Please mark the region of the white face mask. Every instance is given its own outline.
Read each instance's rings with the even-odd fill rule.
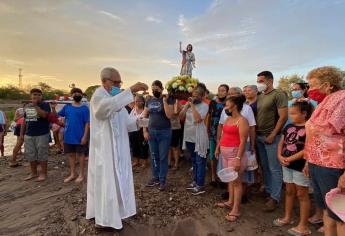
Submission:
[[[262,83],[257,83],[258,92],[262,92],[266,91],[268,86],[266,85],[268,84]]]

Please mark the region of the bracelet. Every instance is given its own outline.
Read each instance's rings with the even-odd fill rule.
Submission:
[[[241,160],[241,158],[237,156],[235,158],[239,160]]]

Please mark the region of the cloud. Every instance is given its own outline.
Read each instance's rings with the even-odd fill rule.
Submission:
[[[187,32],[189,31],[189,27],[187,26],[185,20],[186,22],[186,20],[183,14],[180,14],[179,16],[177,25],[179,26],[182,31],[183,32]]]
[[[162,64],[170,66],[176,68],[180,67],[180,65],[176,63],[174,63],[171,61],[166,59],[162,59],[162,60],[157,61]]]
[[[124,22],[124,20],[120,17],[116,15],[106,11],[101,10],[97,12],[101,14],[102,14],[110,18],[120,22]]]
[[[161,19],[151,16],[147,16],[145,19],[146,21],[156,23],[160,23],[163,21]]]
[[[0,63],[2,63],[9,66],[13,67],[17,67],[25,65],[25,62],[23,61],[18,60],[14,59],[6,58],[1,58],[0,56]]]
[[[291,68],[309,65],[324,58],[342,57],[345,53],[345,48],[340,46],[345,40],[345,34],[336,22],[345,22],[345,1],[320,1],[314,2],[286,1],[281,0],[275,1],[271,0],[255,1],[229,1],[215,0],[203,14],[188,18],[180,14],[178,24],[182,33],[188,42],[193,44],[197,58],[215,60],[219,66],[227,66],[228,72],[241,71],[248,73],[254,73],[262,69],[269,69],[275,71],[283,71]],[[319,17],[317,17],[327,11],[327,17]]]
[[[40,80],[47,81],[49,81],[62,82],[63,80],[56,77],[57,76],[47,75],[39,75]]]

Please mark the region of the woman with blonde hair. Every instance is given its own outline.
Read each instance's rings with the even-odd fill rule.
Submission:
[[[325,98],[316,109],[309,120],[306,124],[306,140],[304,153],[307,163],[304,170],[306,175],[310,175],[314,193],[314,198],[318,207],[324,210],[323,216],[325,235],[336,235],[340,236],[345,235],[345,223],[335,214],[330,210],[326,204],[325,199],[326,194],[334,188],[345,189],[345,94],[345,90],[342,90],[341,85],[343,79],[343,75],[339,69],[331,66],[326,66],[314,69],[310,71],[307,77],[308,83],[313,90],[317,90],[320,94],[324,94]]]

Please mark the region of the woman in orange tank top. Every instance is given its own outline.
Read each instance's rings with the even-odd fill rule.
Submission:
[[[242,192],[242,184],[241,182],[243,173],[246,168],[247,160],[245,153],[245,148],[249,132],[249,125],[247,120],[240,114],[245,100],[245,96],[231,97],[226,100],[226,108],[231,114],[224,123],[220,141],[217,146],[215,153],[217,160],[220,152],[222,155],[223,167],[226,168],[233,167],[238,173],[237,179],[229,183],[228,182],[229,199],[227,202],[215,204],[219,207],[223,207],[232,208],[230,212],[225,217],[228,221],[233,222],[237,220],[240,215],[240,207]]]

